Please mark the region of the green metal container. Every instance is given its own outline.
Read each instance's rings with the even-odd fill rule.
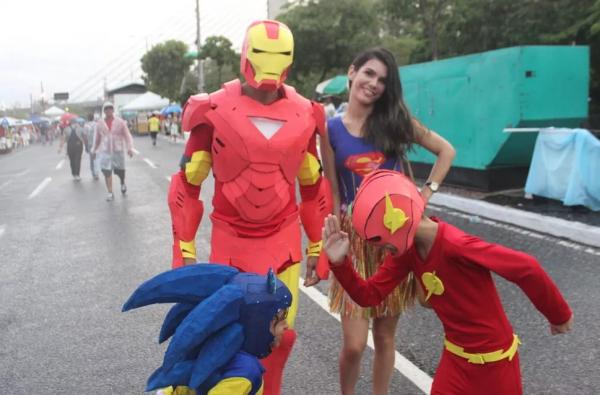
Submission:
[[[524,46],[503,49],[431,62],[401,67],[400,71],[405,99],[412,113],[429,128],[436,131],[452,143],[457,151],[453,171],[455,175],[460,169],[488,172],[489,176],[497,169],[525,169],[529,166],[537,133],[507,133],[503,129],[514,128],[556,126],[577,127],[588,117],[589,63],[589,48],[585,46]],[[410,159],[417,164],[433,164],[435,157],[420,147],[410,154]],[[456,177],[455,183],[469,185],[463,177]],[[499,189],[491,185],[482,185],[486,189]]]

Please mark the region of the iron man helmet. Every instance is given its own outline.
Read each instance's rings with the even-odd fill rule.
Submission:
[[[247,83],[252,87],[263,90],[276,90],[284,83],[293,60],[293,51],[294,45],[292,33],[286,25],[273,19],[253,22],[247,29],[242,50],[240,68]]]

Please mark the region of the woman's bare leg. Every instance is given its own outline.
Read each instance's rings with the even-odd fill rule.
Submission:
[[[373,395],[384,395],[388,394],[389,388],[394,367],[395,355],[395,335],[397,324],[399,319],[399,315],[395,315],[397,316],[376,318],[373,321],[373,337],[375,349],[373,368]]]
[[[369,326],[369,322],[367,319],[342,316],[341,320],[343,333],[343,344],[339,359],[340,381],[341,391],[342,395],[355,395],[355,387],[359,377],[362,354],[366,346]]]

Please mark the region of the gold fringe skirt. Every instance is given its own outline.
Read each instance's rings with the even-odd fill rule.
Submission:
[[[344,290],[333,275],[330,282],[329,297],[330,311],[344,316],[367,319],[396,316],[414,305],[417,291],[415,277],[411,271],[406,279],[388,295],[384,301],[377,306],[364,308],[356,304]],[[383,248],[366,243],[353,231],[350,215],[342,214],[342,230],[348,233],[350,241],[350,250],[353,266],[363,279],[373,276],[384,259],[386,253]]]

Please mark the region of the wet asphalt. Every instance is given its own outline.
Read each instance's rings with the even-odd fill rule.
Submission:
[[[138,153],[127,165],[127,196],[116,193],[114,202],[106,202],[103,182],[91,179],[87,158],[84,153],[80,183],[71,179],[68,161],[56,153],[57,146],[34,145],[0,157],[0,387],[14,395],[49,394],[142,394],[146,379],[160,363],[165,346],[155,342],[167,306],[151,307],[127,313],[120,312],[123,302],[142,281],[170,267],[171,240],[169,215],[166,203],[169,175],[175,172],[184,146],[159,139],[158,147],[152,147],[149,138],[135,137]],[[451,210],[433,207],[430,212],[463,229],[493,242],[502,243],[536,256],[564,293],[575,313],[575,329],[566,336],[551,336],[546,322],[518,287],[496,277],[499,291],[508,315],[523,344],[520,350],[525,394],[596,394],[600,385],[597,362],[600,357],[600,251],[510,226],[510,217],[503,223],[471,220],[468,216]],[[341,341],[340,323],[305,295],[301,294],[297,326],[299,337],[286,370],[283,394],[339,394],[337,359]],[[434,373],[443,342],[441,326],[431,310],[416,308],[401,317],[396,338],[398,351],[430,376]],[[206,209],[197,240],[200,261],[208,257],[212,181],[210,177],[203,185],[202,194]],[[371,394],[372,351],[366,350],[356,394]],[[423,394],[409,379],[395,371],[390,394]],[[316,288],[326,294],[327,283],[323,282]],[[43,182],[44,188],[34,193]]]

